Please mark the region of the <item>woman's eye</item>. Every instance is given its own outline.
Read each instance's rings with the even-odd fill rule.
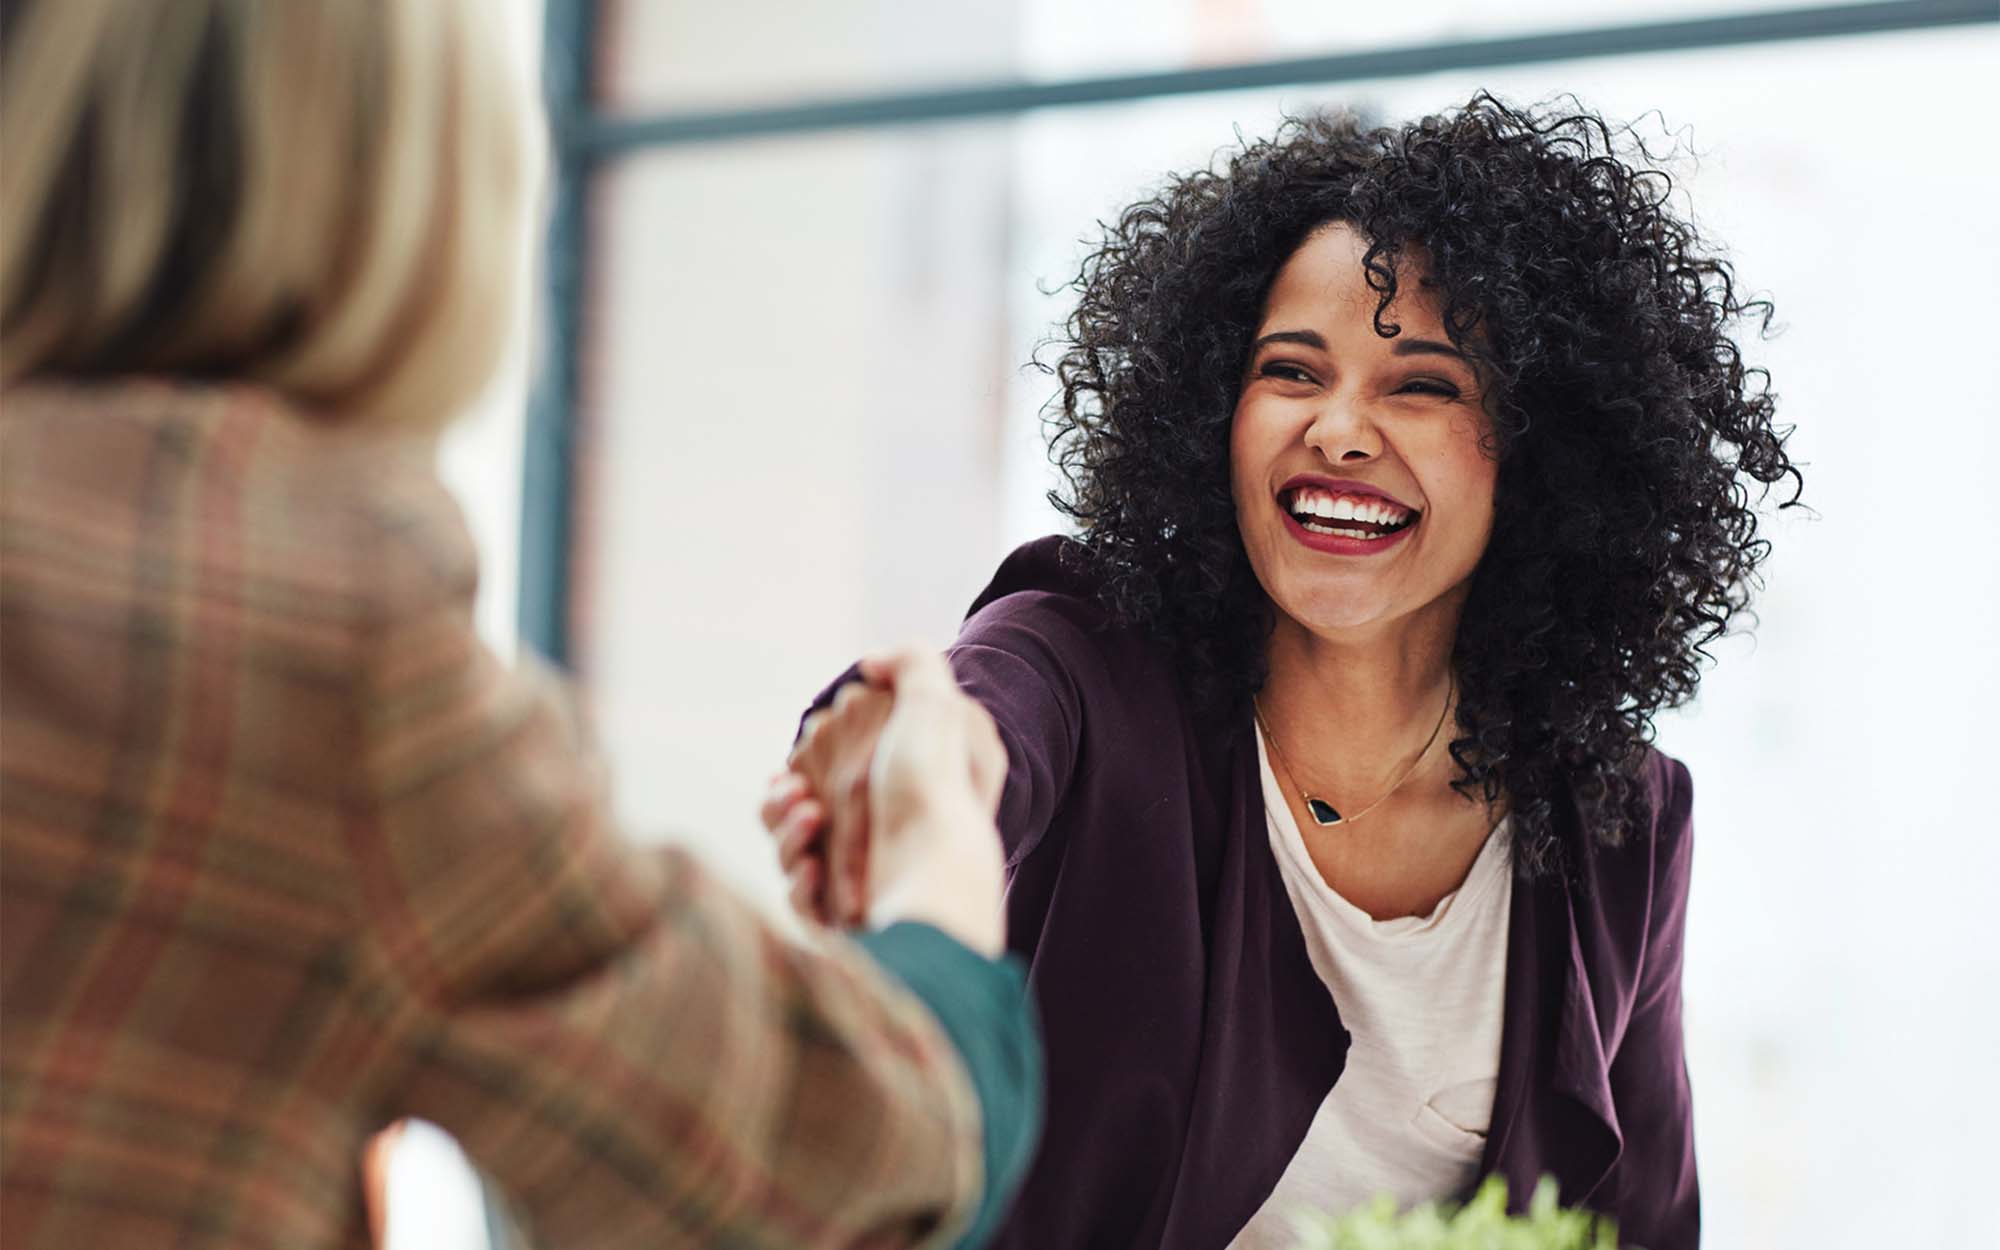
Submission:
[[[1399,393],[1411,393],[1432,395],[1448,399],[1458,399],[1461,395],[1459,388],[1450,383],[1435,379],[1412,379],[1399,388]]]
[[[1297,365],[1280,361],[1274,361],[1265,363],[1259,371],[1262,376],[1297,382],[1310,383],[1314,380],[1309,372]]]

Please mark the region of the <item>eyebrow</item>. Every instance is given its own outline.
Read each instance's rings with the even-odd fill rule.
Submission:
[[[1392,353],[1399,356],[1422,355],[1439,355],[1463,362],[1467,361],[1465,355],[1448,343],[1435,340],[1403,338],[1399,336],[1392,347]]]
[[[1255,340],[1252,346],[1253,353],[1272,343],[1294,343],[1308,346],[1324,352],[1327,348],[1326,340],[1319,334],[1311,330],[1286,330],[1269,333]]]
[[[1469,363],[1464,354],[1446,342],[1435,340],[1397,336],[1393,341],[1392,354],[1399,356],[1426,355],[1442,356],[1464,363]],[[1256,338],[1252,346],[1253,354],[1271,344],[1284,343],[1295,343],[1323,351],[1327,351],[1327,341],[1318,333],[1309,329],[1276,331]]]

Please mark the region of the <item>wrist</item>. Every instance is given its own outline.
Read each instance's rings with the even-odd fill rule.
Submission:
[[[903,920],[932,925],[983,956],[996,957],[1005,950],[1004,871],[998,834],[993,820],[969,805],[963,811],[932,813],[895,831],[897,844],[922,851],[879,883],[868,913],[868,925],[878,929]]]

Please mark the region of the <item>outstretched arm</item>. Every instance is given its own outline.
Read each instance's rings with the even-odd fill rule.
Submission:
[[[1007,1082],[1024,1103],[1039,1096],[1038,1046],[1018,973],[918,925],[813,951],[790,945],[683,853],[636,854],[611,833],[596,776],[583,760],[552,685],[503,668],[480,645],[472,629],[470,563],[399,548],[379,568],[386,601],[369,635],[355,704],[364,752],[346,834],[357,903],[352,1029],[342,1032],[354,1062],[377,1067],[383,1116],[417,1115],[445,1126],[510,1195],[538,1241],[567,1246],[919,1244],[955,1233],[975,1215],[987,1186],[986,1125],[967,1047],[986,1048],[984,1082]],[[971,986],[978,1007],[947,1021],[923,1000],[930,977]]]

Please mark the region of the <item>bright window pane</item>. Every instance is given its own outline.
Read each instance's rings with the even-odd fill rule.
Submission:
[[[728,4],[638,0],[602,0],[601,87],[608,106],[619,113],[700,110],[1019,80],[1038,81],[1163,71],[1433,43],[1730,16],[1803,7],[1785,0],[1625,0],[1616,6],[1588,0],[1519,0],[1502,6],[1479,0],[1428,0],[1420,4],[1359,4],[1306,0],[899,0],[735,0]]]

